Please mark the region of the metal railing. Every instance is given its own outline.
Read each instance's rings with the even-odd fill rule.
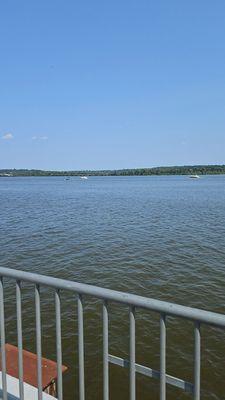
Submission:
[[[36,338],[38,385],[38,400],[42,400],[42,365],[41,361],[42,353],[41,326],[40,286],[52,287],[55,291],[56,337],[57,371],[57,391],[59,400],[63,400],[62,359],[61,330],[61,309],[60,290],[68,290],[74,292],[78,295],[78,333],[79,375],[79,400],[85,400],[84,346],[84,336],[83,303],[82,299],[83,295],[89,295],[102,300],[103,336],[103,400],[109,400],[109,362],[129,369],[129,380],[130,400],[136,400],[136,372],[149,377],[159,378],[160,382],[160,400],[166,400],[166,388],[167,384],[175,386],[191,394],[194,400],[200,400],[201,385],[200,381],[201,359],[201,336],[200,329],[201,323],[225,329],[225,315],[188,307],[144,297],[66,280],[0,267],[0,324],[1,346],[2,374],[3,400],[7,400],[6,360],[5,345],[4,289],[3,284],[3,277],[14,279],[16,284],[17,328],[18,350],[19,387],[20,399],[24,400],[23,377],[23,363],[21,295],[21,282],[29,282],[35,285]],[[166,316],[173,316],[193,321],[194,337],[195,342],[194,351],[194,382],[190,383],[166,373]],[[136,363],[135,348],[135,308],[150,310],[160,314],[160,370],[158,371]],[[108,305],[109,301],[129,305],[129,361],[109,354],[109,332]]]

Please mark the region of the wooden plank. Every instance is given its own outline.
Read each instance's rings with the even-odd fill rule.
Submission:
[[[37,382],[37,355],[26,350],[23,350],[23,356],[24,378],[24,382],[25,382],[37,388],[38,383]],[[54,382],[56,381],[57,377],[57,363],[51,360],[47,359],[43,357],[42,360],[42,389],[44,390]],[[13,377],[18,378],[18,348],[15,346],[10,344],[6,344],[5,348],[6,352],[6,356],[7,374]],[[62,370],[63,374],[68,368],[66,366],[62,365]],[[0,362],[0,371],[1,369],[1,360]]]

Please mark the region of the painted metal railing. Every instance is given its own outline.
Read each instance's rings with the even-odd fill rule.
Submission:
[[[54,287],[55,293],[57,370],[57,391],[59,400],[63,400],[62,359],[61,330],[61,309],[60,290],[68,290],[76,293],[78,297],[78,338],[79,370],[79,400],[85,400],[84,344],[83,296],[89,295],[102,300],[103,336],[103,400],[109,400],[109,362],[129,369],[129,376],[130,400],[136,400],[136,372],[149,377],[159,378],[160,382],[160,400],[166,400],[166,388],[167,384],[175,386],[191,394],[194,400],[200,400],[201,385],[200,381],[201,359],[201,335],[200,331],[201,323],[225,329],[225,315],[188,307],[144,297],[66,280],[0,267],[0,323],[1,347],[3,400],[7,399],[6,365],[5,342],[4,292],[3,283],[3,277],[12,278],[16,283],[17,325],[18,349],[19,353],[18,365],[19,371],[19,385],[20,399],[24,400],[23,379],[22,313],[21,294],[21,282],[32,282],[35,286],[36,333],[37,370],[38,374],[38,400],[42,400],[42,366],[41,362],[42,352],[41,327],[40,286]],[[173,316],[190,320],[193,324],[195,344],[194,349],[194,382],[190,383],[166,373],[166,316]],[[158,313],[160,317],[160,370],[158,371],[136,363],[135,348],[135,308],[146,309]],[[109,301],[129,305],[129,360],[125,360],[116,356],[109,354],[109,334],[108,305]]]

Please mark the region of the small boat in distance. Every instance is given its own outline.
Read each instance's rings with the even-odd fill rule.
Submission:
[[[89,178],[86,176],[82,176],[79,178],[86,180]]]
[[[197,175],[190,175],[189,178],[194,179],[199,179],[200,177],[200,176],[196,174]]]

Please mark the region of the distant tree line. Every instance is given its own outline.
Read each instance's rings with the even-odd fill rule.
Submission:
[[[161,175],[189,175],[193,174],[204,175],[221,174],[225,174],[225,165],[194,165],[192,166],[181,166],[165,167],[143,168],[130,169],[110,170],[100,170],[94,171],[90,170],[72,171],[50,171],[30,169],[0,169],[0,176],[32,176],[86,176],[138,176]]]

